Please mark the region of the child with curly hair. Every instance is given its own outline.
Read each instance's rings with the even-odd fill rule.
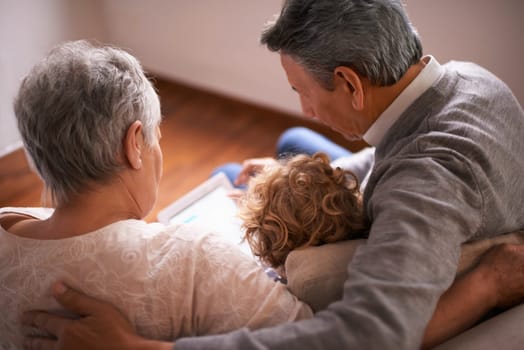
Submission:
[[[288,255],[292,250],[350,239],[364,237],[368,224],[363,211],[362,198],[357,177],[352,172],[331,166],[327,154],[317,153],[312,156],[301,154],[266,167],[250,180],[246,193],[239,203],[239,215],[243,222],[245,236],[254,254],[264,263],[279,270],[284,274],[282,267]]]

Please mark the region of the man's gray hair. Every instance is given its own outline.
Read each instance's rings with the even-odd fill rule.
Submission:
[[[286,0],[279,17],[273,22],[268,24],[261,37],[261,43],[266,45],[270,50],[288,55],[301,65],[321,84],[328,89],[332,88],[334,69],[339,66],[350,67],[363,76],[368,78],[373,85],[386,86],[396,83],[405,73],[410,66],[418,62],[422,56],[422,46],[417,33],[408,18],[400,0]]]
[[[137,120],[142,122],[144,136],[148,145],[152,145],[157,140],[156,129],[161,119],[159,100],[154,88],[145,75],[137,59],[120,49],[109,47],[97,47],[85,41],[75,41],[56,46],[44,60],[37,64],[23,80],[14,105],[18,125],[26,150],[55,202],[59,204],[67,203],[72,195],[88,189],[90,184],[107,182],[125,167],[123,153],[123,141],[129,126]]]

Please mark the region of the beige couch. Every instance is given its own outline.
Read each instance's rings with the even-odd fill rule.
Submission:
[[[356,250],[361,244],[365,244],[365,240],[353,240],[293,251],[288,257],[285,264],[288,282],[288,288],[300,299],[306,302],[316,311],[323,309],[332,302],[341,299],[343,291],[343,284],[347,277],[347,266]],[[441,345],[438,349],[442,350],[459,349],[495,349],[494,344],[499,344],[498,349],[524,349],[524,333],[519,329],[524,319],[524,305],[520,305],[484,322],[468,331]],[[460,274],[475,265],[482,254],[494,245],[502,243],[524,243],[524,230],[499,236],[490,239],[464,244],[457,274]]]

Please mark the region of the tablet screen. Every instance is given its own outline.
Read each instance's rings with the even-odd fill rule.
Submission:
[[[158,216],[159,221],[166,224],[190,224],[194,223],[211,228],[213,232],[217,232],[233,243],[239,244],[241,249],[252,256],[251,250],[246,242],[241,243],[243,234],[241,227],[242,222],[237,215],[237,207],[235,201],[228,196],[229,191],[233,188],[225,176],[222,174],[210,178],[187,194],[174,202],[169,206],[160,212]]]
[[[205,224],[211,224],[220,231],[226,231],[231,228],[238,230],[240,226],[240,220],[236,216],[237,209],[236,205],[232,199],[227,196],[229,190],[221,186],[212,190],[170,218],[168,223],[193,223],[197,222]]]

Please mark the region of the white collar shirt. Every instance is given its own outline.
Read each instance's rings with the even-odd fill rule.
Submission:
[[[441,74],[444,69],[433,56],[425,56],[423,59],[425,66],[417,76],[400,94],[377,119],[366,132],[362,137],[369,145],[374,146],[378,145],[386,133],[408,107],[430,87],[431,87]]]

